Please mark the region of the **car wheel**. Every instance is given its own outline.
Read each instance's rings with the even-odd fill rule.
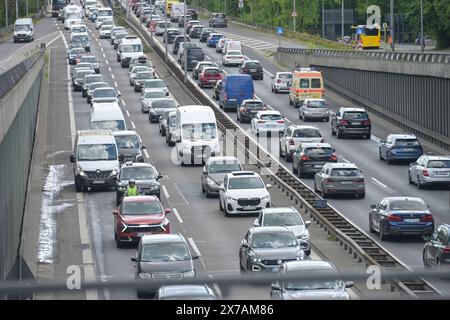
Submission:
[[[342,138],[342,134],[338,128],[336,131],[336,137],[337,139],[341,139]]]
[[[331,128],[331,135],[334,136],[336,135],[336,131],[334,129],[332,125]]]
[[[372,139],[371,138],[371,133],[369,132],[370,133],[366,134],[364,138],[368,140]]]
[[[370,214],[369,216],[369,231],[370,233],[374,233],[375,231],[373,228],[371,216],[370,218]]]
[[[86,96],[86,94],[84,90],[82,93],[82,97],[85,98]]]
[[[386,233],[384,229],[385,229],[383,224],[380,224],[380,226],[379,237],[381,241],[385,241],[387,238],[387,237]]]
[[[119,248],[119,249],[124,247],[123,243],[118,239],[116,241],[116,247]]]
[[[408,170],[408,180],[409,184],[414,184],[414,182],[412,180],[410,172]]]
[[[229,217],[230,215],[228,211],[226,205],[224,208],[224,215],[225,217]]]
[[[138,92],[137,87],[138,86],[134,86],[134,92]]]
[[[386,153],[386,163],[388,164],[392,164],[393,160],[392,162],[392,158],[391,160],[390,158]]]
[[[222,201],[220,200],[220,196],[219,199],[219,207],[220,211],[224,211],[223,204],[222,206]]]
[[[321,190],[322,198],[326,199],[324,198],[328,198],[328,194],[324,191],[323,184],[321,188],[322,192]]]
[[[293,173],[297,173],[297,169],[294,165],[294,162],[292,166],[292,171]]]
[[[427,260],[425,248],[423,251],[423,263],[425,268],[430,268],[430,265],[429,265]]]
[[[271,86],[271,91],[274,92],[274,88],[275,87]]]
[[[82,187],[76,182],[75,181],[76,192],[82,192]]]
[[[362,193],[357,196],[361,199],[364,199],[366,194],[365,193],[365,192]]]
[[[292,162],[292,155],[289,155],[289,154],[285,148],[285,160],[288,162]]]
[[[279,93],[278,89],[275,89],[274,91],[277,95]]]
[[[297,174],[299,178],[303,178],[304,176],[304,174],[301,169],[299,165],[297,168]]]
[[[423,189],[424,185],[421,183],[420,176],[417,176],[417,188],[419,189]]]
[[[381,150],[379,147],[379,154],[378,152],[379,156],[379,160],[384,160],[382,156]]]
[[[318,192],[317,186],[315,180],[314,183],[314,192],[318,193],[316,192]]]

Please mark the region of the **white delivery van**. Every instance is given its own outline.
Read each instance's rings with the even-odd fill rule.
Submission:
[[[243,49],[242,45],[240,41],[235,41],[231,40],[226,42],[224,47],[222,51],[222,52],[224,55],[230,50],[237,51],[241,51],[239,52],[243,53]]]
[[[64,25],[65,29],[69,30],[72,24],[72,22],[83,19],[83,10],[81,6],[75,5],[69,5],[64,8]]]
[[[115,131],[127,130],[125,119],[118,103],[116,102],[104,102],[100,103],[93,103],[91,110],[89,129],[104,129],[108,130]]]
[[[115,178],[119,169],[119,162],[116,141],[111,130],[79,130],[77,134],[72,155],[70,156],[70,160],[73,164],[74,179],[77,192],[82,191],[84,187],[89,190],[92,187],[110,187],[115,185]]]
[[[22,18],[16,20],[14,26],[14,43],[19,42],[23,42],[27,41],[30,42],[34,40],[34,29],[33,22],[31,18]]]
[[[211,156],[220,156],[221,152],[219,142],[218,132],[215,114],[210,106],[193,105],[189,106],[181,106],[176,109],[176,123],[175,138],[176,144],[175,146],[177,158],[181,165],[188,164],[202,164]]]
[[[127,36],[122,39],[117,55],[117,61],[121,63],[122,68],[127,68],[132,58],[137,58],[144,55],[143,50],[143,46],[140,38],[136,36]]]
[[[171,11],[171,15],[170,20],[173,22],[178,22],[179,19],[182,14],[183,16],[184,10],[184,3],[172,3]]]
[[[113,21],[113,11],[111,8],[107,7],[99,7],[97,11],[97,18],[95,22],[95,26],[97,30],[98,29],[102,26],[103,22],[107,20],[112,21]]]

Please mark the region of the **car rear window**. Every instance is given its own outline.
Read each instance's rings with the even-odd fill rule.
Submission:
[[[216,14],[216,16],[214,17],[219,18],[226,18],[226,15],[224,14]]]
[[[427,167],[430,168],[450,168],[450,160],[430,160],[432,161],[428,161]]]
[[[249,109],[258,109],[256,108],[262,109],[264,108],[264,104],[261,102],[246,102],[244,106]]]
[[[284,74],[279,74],[278,77],[279,79],[288,80],[292,79],[292,74],[287,74],[288,73]]]
[[[395,145],[400,146],[419,146],[419,142],[415,139],[396,139],[395,141]]]
[[[343,113],[343,118],[351,120],[364,120],[368,119],[368,115],[366,112],[352,111],[348,111]]]
[[[246,65],[249,68],[261,68],[261,64],[258,62],[247,62]]]
[[[322,137],[322,136],[319,130],[315,129],[300,129],[294,131],[293,136],[295,138],[318,138]]]
[[[360,174],[359,170],[355,168],[335,168],[337,169],[332,169],[331,174],[331,176],[344,177],[346,177],[359,176]]]
[[[331,155],[333,152],[332,148],[326,147],[310,147],[305,150],[305,153],[309,155],[318,155],[316,156],[325,155]]]
[[[272,114],[268,114],[264,115],[261,115],[260,119],[265,120],[281,120],[284,118],[280,115]]]
[[[221,72],[217,69],[207,69],[203,72],[206,74],[216,74]]]
[[[307,103],[307,107],[310,108],[326,108],[326,104],[325,101],[310,101]]]
[[[420,201],[414,200],[394,200],[389,203],[389,209],[392,210],[418,210],[423,211],[428,210],[428,208],[426,204]]]

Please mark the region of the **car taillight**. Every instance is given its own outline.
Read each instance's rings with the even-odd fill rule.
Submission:
[[[332,156],[331,154],[330,161],[337,161],[337,158],[335,154],[333,154]]]
[[[429,174],[427,170],[422,170],[422,175],[426,177],[429,177]]]
[[[434,221],[433,216],[431,214],[427,214],[421,217],[423,218],[419,219],[423,222],[430,222]]]
[[[339,124],[344,125],[348,125],[348,121],[346,120],[341,120],[340,119]]]
[[[283,120],[277,120],[276,122],[280,124],[282,124],[286,122]]]
[[[302,155],[300,158],[301,161],[305,161],[310,160],[310,157],[306,155]]]
[[[390,214],[387,216],[387,220],[390,221],[402,221],[402,218],[399,216],[394,214]]]
[[[288,145],[295,145],[295,143],[293,139],[289,139],[288,143],[290,144]]]
[[[332,178],[328,178],[324,180],[326,181],[324,182],[336,182],[336,180]]]
[[[228,94],[224,93],[224,100],[227,101],[227,95]]]
[[[450,247],[443,247],[442,250],[443,253],[448,253],[446,254],[450,253]]]
[[[368,120],[364,120],[362,123],[362,125],[370,125],[370,119],[366,119]]]
[[[265,120],[258,120],[257,123],[265,123]]]

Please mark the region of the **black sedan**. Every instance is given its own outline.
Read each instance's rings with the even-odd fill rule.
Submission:
[[[445,224],[440,226],[439,226],[437,230],[432,234],[430,238],[425,244],[423,251],[423,262],[425,267],[433,267],[431,266],[439,267],[445,264],[445,265],[450,266],[450,224]]]

